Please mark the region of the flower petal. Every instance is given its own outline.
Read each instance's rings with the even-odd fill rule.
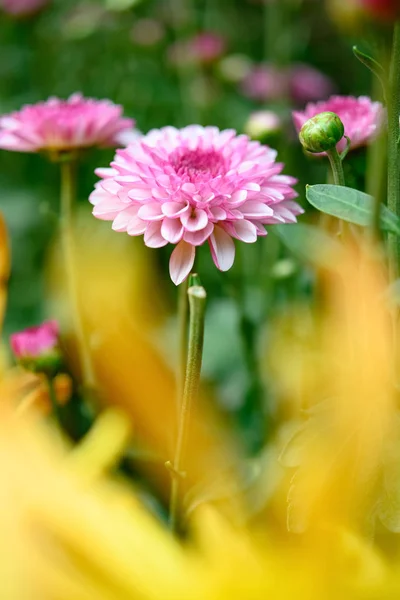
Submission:
[[[129,222],[126,230],[129,236],[135,236],[143,234],[146,230],[148,223],[142,220],[139,217],[135,216],[137,217],[132,217]],[[114,223],[112,227],[112,228],[116,230],[114,226]],[[117,230],[120,231],[122,230]]]
[[[243,190],[238,190],[234,192],[228,200],[230,206],[239,206],[243,204],[246,200],[248,195],[248,191],[241,189]]]
[[[171,219],[166,217],[163,221],[161,227],[161,235],[169,242],[173,244],[177,244],[181,240],[183,235],[184,229],[179,219]]]
[[[243,220],[236,221],[232,223],[233,227],[238,238],[242,241],[246,243],[254,243],[257,239],[257,229],[255,225],[251,222],[247,220],[243,219]]]
[[[193,266],[195,257],[195,247],[192,245],[182,240],[175,248],[171,255],[169,265],[171,278],[174,284],[178,285],[186,279],[190,272]]]
[[[271,207],[262,202],[254,201],[247,201],[240,207],[240,211],[241,211],[245,218],[252,218],[259,219],[259,218],[273,215],[274,211]]]
[[[203,244],[209,237],[213,231],[215,225],[211,222],[208,223],[204,229],[196,231],[185,231],[184,234],[183,239],[189,243],[195,246],[199,246]]]
[[[218,269],[225,271],[229,270],[233,265],[235,254],[235,247],[232,238],[220,226],[215,226],[214,230],[209,239],[210,248],[213,260]]]
[[[128,226],[132,220],[136,219],[139,206],[135,205],[134,206],[130,206],[119,212],[116,216],[113,222],[112,226],[112,230],[121,232],[123,231],[127,231]],[[146,226],[146,223],[142,221],[144,227],[143,232]]]
[[[145,204],[141,206],[138,212],[139,219],[147,220],[152,221],[159,220],[163,219],[164,216],[161,210],[161,204],[155,202]]]
[[[147,226],[144,235],[144,241],[146,246],[153,248],[159,248],[165,246],[168,242],[161,234],[161,222],[150,222]]]
[[[197,231],[202,229],[206,226],[208,222],[208,218],[207,214],[204,210],[200,209],[196,209],[189,211],[185,212],[181,217],[181,221],[185,228],[189,231]]]
[[[179,202],[172,201],[168,202],[164,202],[161,207],[161,209],[164,215],[168,217],[174,217],[180,215],[188,208],[188,204],[184,202]]]

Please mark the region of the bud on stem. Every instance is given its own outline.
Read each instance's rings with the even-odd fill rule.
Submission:
[[[344,136],[344,126],[338,115],[332,112],[323,112],[305,122],[300,131],[299,138],[301,143],[307,152],[318,153],[326,152],[335,148],[337,144]]]

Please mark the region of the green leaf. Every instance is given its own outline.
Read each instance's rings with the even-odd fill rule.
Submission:
[[[336,260],[341,248],[339,242],[331,237],[319,228],[312,225],[300,223],[295,224],[275,225],[273,230],[276,232],[281,240],[290,251],[297,257],[305,261],[318,266],[328,266]]]
[[[358,49],[357,46],[353,46],[353,52],[357,59],[373,73],[378,79],[381,83],[384,95],[385,95],[386,91],[385,78],[385,72],[381,64],[379,63],[373,58]]]
[[[374,199],[370,196],[357,190],[343,186],[320,184],[322,185],[307,186],[306,191],[306,197],[310,204],[319,210],[325,213],[351,223],[362,226],[369,226],[373,217],[374,203]],[[382,229],[400,236],[400,219],[383,204],[381,207],[380,224]]]

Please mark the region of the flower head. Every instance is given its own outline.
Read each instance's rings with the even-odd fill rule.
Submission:
[[[293,118],[295,126],[299,133],[305,122],[323,112],[332,112],[337,114],[344,126],[344,135],[350,138],[351,143],[350,150],[367,144],[376,134],[383,123],[384,110],[381,103],[377,102],[372,102],[369,97],[333,96],[326,101],[308,104],[303,112],[297,111],[293,111]],[[346,141],[344,137],[339,143],[337,147],[339,151],[343,151],[346,146]]]
[[[343,137],[344,133],[344,127],[342,122],[336,114],[328,111],[319,114],[305,122],[300,131],[299,136],[300,142],[307,151],[313,153],[319,153],[333,149]]]
[[[299,104],[311,101],[316,101],[326,97],[334,91],[334,86],[332,80],[321,72],[308,64],[296,63],[287,68],[283,68],[272,63],[260,63],[249,70],[242,79],[241,86],[242,92],[251,99],[262,102],[275,100],[286,97],[292,99],[295,103]]]
[[[261,141],[278,132],[282,126],[282,122],[279,116],[275,112],[268,110],[262,110],[251,113],[245,125],[245,131],[251,138],[260,140]]]
[[[334,85],[331,79],[323,73],[310,65],[304,64],[296,64],[291,69],[289,75],[289,93],[294,102],[303,105],[303,103],[320,100],[327,97],[334,92]]]
[[[119,136],[132,129],[134,121],[121,117],[122,108],[107,100],[97,100],[83,97],[79,94],[74,94],[67,100],[52,98],[38,104],[25,106],[19,111],[0,117],[0,148],[16,151],[27,152],[36,152],[41,151],[58,152],[69,151],[96,146],[114,146],[119,144]]]
[[[302,210],[293,200],[297,195],[292,186],[296,181],[292,177],[281,175],[283,165],[275,162],[276,151],[231,130],[221,131],[217,128],[193,125],[180,130],[170,127],[152,131],[123,150],[118,150],[110,169],[100,169],[96,172],[101,178],[90,198],[95,217],[105,220],[113,220],[113,229],[135,236],[143,234],[146,246],[155,248],[164,246],[168,243],[177,244],[170,259],[170,275],[176,285],[187,277],[194,263],[195,249],[208,241],[215,265],[224,272],[233,265],[235,249],[232,237],[248,243],[256,242],[258,236],[266,235],[264,224],[294,222]]]
[[[169,62],[174,65],[179,67],[192,65],[198,63],[206,65],[214,62],[220,58],[225,52],[226,44],[225,38],[216,33],[205,31],[193,37],[175,42],[168,48],[167,54]]]
[[[348,0],[344,2],[341,0],[329,0],[328,7],[333,17],[340,26],[344,20],[344,25],[356,25],[362,23],[367,19],[374,19],[383,22],[391,23],[400,16],[400,0]]]
[[[216,60],[224,53],[226,46],[226,42],[223,36],[216,33],[206,31],[193,37],[190,43],[191,52],[197,59],[199,61],[203,63],[208,62],[212,62]]]
[[[0,0],[0,9],[9,14],[17,16],[23,16],[32,14],[38,11],[48,4],[49,0]]]
[[[392,20],[397,19],[400,15],[400,0],[360,0],[361,5],[365,11],[373,17],[382,20],[391,22]]]
[[[22,365],[30,370],[37,371],[54,371],[59,367],[61,360],[61,356],[59,350],[59,331],[58,322],[51,320],[42,323],[41,325],[28,328],[20,332],[10,335],[10,345],[15,357]]]
[[[241,83],[242,92],[248,97],[255,100],[263,102],[267,100],[271,101],[285,97],[288,93],[288,81],[287,72],[272,64],[262,64],[255,67],[248,72]]]

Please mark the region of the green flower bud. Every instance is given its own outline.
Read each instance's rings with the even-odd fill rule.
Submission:
[[[313,153],[321,153],[333,149],[342,138],[344,134],[344,126],[338,115],[332,112],[323,112],[305,122],[300,131],[299,136],[300,141],[306,151]]]

